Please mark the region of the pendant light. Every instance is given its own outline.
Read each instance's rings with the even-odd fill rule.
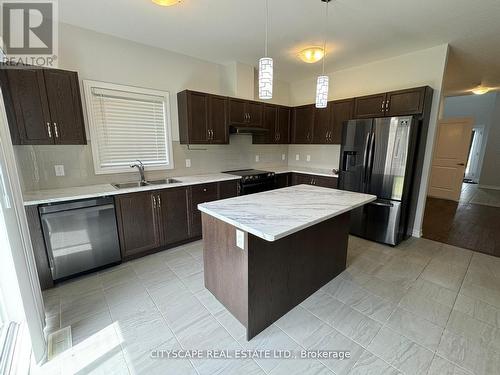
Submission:
[[[322,74],[317,78],[316,99],[316,108],[326,108],[328,103],[329,81],[329,77],[325,73],[325,62],[327,53],[326,48],[326,43],[328,28],[328,3],[332,0],[320,0],[326,3],[325,31],[323,50],[324,55],[322,63]]]
[[[272,99],[273,89],[273,59],[268,56],[268,32],[269,16],[268,1],[270,0],[266,0],[266,17],[265,40],[265,56],[259,60],[259,99]]]

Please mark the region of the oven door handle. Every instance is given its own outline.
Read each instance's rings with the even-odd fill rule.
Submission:
[[[270,179],[268,180],[262,181],[254,183],[249,184],[247,183],[241,184],[241,186],[244,190],[244,188],[249,188],[257,186],[264,186],[271,185],[275,183],[274,179]]]

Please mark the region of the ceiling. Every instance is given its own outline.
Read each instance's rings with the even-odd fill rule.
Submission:
[[[500,0],[333,0],[330,5],[327,70],[332,71],[410,52],[449,42],[451,47],[450,59],[445,79],[445,88],[448,93],[459,93],[480,84],[492,87],[500,87]],[[59,3],[61,22],[78,26],[218,63],[237,61],[256,66],[264,51],[265,0],[186,0],[180,5],[166,8],[157,6],[149,0],[64,0]],[[269,53],[275,60],[275,72],[279,79],[290,82],[314,76],[320,72],[322,63],[306,64],[298,60],[297,53],[306,46],[321,45],[323,37],[324,4],[319,0],[269,0],[270,19]]]

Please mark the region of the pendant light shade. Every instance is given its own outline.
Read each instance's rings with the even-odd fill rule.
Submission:
[[[272,99],[273,93],[273,59],[268,57],[264,57],[259,60],[259,99]]]
[[[266,17],[265,40],[265,56],[259,60],[259,73],[258,77],[259,83],[259,99],[265,100],[272,99],[273,91],[273,59],[268,56],[268,29],[269,19],[268,0],[264,0],[266,1]]]
[[[329,83],[329,77],[325,75],[322,75],[317,78],[316,101],[316,108],[326,108],[328,103]]]
[[[328,29],[328,3],[332,0],[320,0],[326,3],[325,31],[325,36],[323,50],[324,54],[322,68],[322,74],[317,78],[316,99],[316,105],[315,103],[316,108],[326,108],[328,104],[329,86],[329,77],[325,73],[326,47],[326,41]]]

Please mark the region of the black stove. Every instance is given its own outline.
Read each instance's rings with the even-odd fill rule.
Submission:
[[[273,172],[251,169],[246,169],[242,170],[238,170],[222,172],[233,175],[241,176],[239,191],[239,195],[245,195],[264,191],[271,190],[275,188],[275,173]]]

